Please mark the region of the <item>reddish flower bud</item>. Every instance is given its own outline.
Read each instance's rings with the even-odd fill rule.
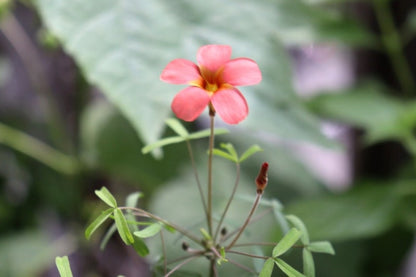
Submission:
[[[268,177],[267,173],[268,169],[269,166],[267,162],[264,162],[257,177],[255,181],[257,186],[257,193],[262,194],[267,185],[268,181]]]

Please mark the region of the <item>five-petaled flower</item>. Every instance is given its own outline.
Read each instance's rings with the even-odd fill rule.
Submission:
[[[248,113],[248,108],[246,100],[236,86],[254,85],[260,82],[262,77],[258,66],[256,62],[247,58],[241,58],[231,59],[231,47],[226,45],[206,45],[199,49],[197,55],[198,66],[190,61],[183,59],[176,59],[172,61],[166,66],[161,75],[161,80],[173,84],[189,84],[190,86],[180,91],[175,97],[171,105],[173,111],[178,118],[187,121],[194,121],[208,105],[211,112],[215,112],[227,123],[232,124],[236,124],[245,119]]]

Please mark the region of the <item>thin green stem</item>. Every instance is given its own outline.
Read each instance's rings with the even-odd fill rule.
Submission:
[[[228,258],[228,261],[238,267],[244,270],[253,274],[257,274],[255,275],[259,274],[255,271],[237,262],[233,260]]]
[[[209,146],[208,153],[209,157],[208,158],[208,191],[207,189],[208,197],[207,196],[208,200],[207,199],[208,205],[207,211],[208,229],[209,233],[212,237],[213,233],[212,222],[212,162],[213,158],[214,138],[214,116],[216,115],[210,112],[210,131]]]
[[[194,157],[190,141],[186,139],[186,143],[192,166],[195,177],[200,195],[201,200],[203,205],[204,212],[207,219],[207,223],[209,220],[208,215],[206,202],[205,199],[203,192],[202,187],[199,176]]]
[[[225,249],[227,250],[231,249],[240,237],[249,223],[253,214],[258,206],[260,200],[262,195],[261,193],[257,193],[255,201],[249,213],[249,214],[241,228],[239,230],[237,234],[232,241]]]
[[[0,124],[0,143],[8,146],[37,160],[51,168],[61,173],[69,175],[77,174],[80,171],[81,167],[80,163],[74,158],[58,151],[37,139],[20,131],[1,123]]]
[[[165,276],[167,273],[167,254],[165,242],[163,234],[163,230],[161,230],[160,233],[161,242],[163,254],[164,271]]]
[[[126,210],[130,210],[136,213],[135,215],[145,217],[151,218],[155,220],[173,228],[186,237],[190,239],[200,245],[203,246],[203,245],[200,239],[196,236],[190,233],[186,230],[179,226],[175,224],[171,223],[164,219],[142,209],[129,207],[118,207],[119,209]]]
[[[271,258],[271,257],[255,255],[243,252],[231,250],[227,250],[227,254],[228,253],[239,255],[246,256],[253,258],[256,258],[266,260],[270,258]]]
[[[217,240],[218,234],[221,228],[221,226],[224,220],[230,206],[233,200],[239,183],[240,175],[240,165],[238,162],[236,165],[236,178],[234,186],[232,192],[224,210],[216,229],[214,237],[214,242]]]
[[[382,41],[392,64],[393,68],[396,73],[399,82],[401,87],[406,94],[409,95],[416,92],[416,85],[414,80],[412,76],[412,72],[405,56],[403,52],[404,48],[399,34],[396,29],[394,21],[392,16],[391,11],[388,6],[389,1],[381,0],[373,0],[373,4],[378,23],[382,34]]]

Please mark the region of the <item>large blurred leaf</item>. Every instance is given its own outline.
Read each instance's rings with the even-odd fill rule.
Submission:
[[[369,143],[373,143],[381,140],[390,139],[400,139],[406,137],[416,124],[416,101],[405,102],[384,94],[385,88],[373,83],[368,83],[355,88],[334,94],[324,94],[316,97],[310,100],[310,106],[318,113],[328,118],[335,119],[363,128],[367,131],[365,139]]]
[[[346,193],[338,195],[323,196],[316,199],[303,201],[287,206],[286,212],[295,214],[303,220],[307,227],[312,240],[344,240],[362,238],[366,238],[378,235],[386,231],[399,221],[402,214],[401,209],[401,202],[414,186],[413,182],[394,185],[380,184],[358,188]]]
[[[209,43],[223,43],[233,46],[234,57],[245,56],[255,59],[259,64],[264,76],[262,83],[256,87],[243,88],[243,93],[256,97],[256,103],[248,101],[252,112],[245,126],[255,130],[264,129],[291,139],[307,140],[320,144],[329,143],[319,134],[317,122],[298,105],[293,92],[291,77],[291,71],[286,52],[277,38],[280,34],[286,40],[295,33],[300,38],[316,37],[315,33],[324,27],[343,26],[337,16],[327,15],[314,15],[317,11],[309,8],[298,0],[254,1],[247,0],[213,1],[169,0],[132,0],[128,1],[114,0],[87,1],[37,0],[36,3],[46,24],[61,41],[66,50],[74,56],[90,81],[99,86],[112,102],[116,104],[128,118],[145,143],[154,142],[161,134],[164,127],[164,120],[170,111],[169,104],[175,92],[179,91],[179,87],[162,83],[159,79],[160,72],[171,59],[180,57],[195,60],[196,51],[201,45]],[[279,103],[283,103],[287,110],[279,110]],[[356,34],[349,27],[345,34]],[[297,27],[304,31],[299,33]]]
[[[150,189],[175,175],[183,159],[187,160],[186,149],[184,145],[179,145],[165,148],[165,159],[161,160],[156,160],[150,155],[143,155],[141,149],[143,145],[138,138],[131,125],[110,105],[102,100],[94,104],[89,106],[82,118],[81,132],[82,152],[82,158],[90,167],[104,170],[108,173],[114,176],[140,185]]]

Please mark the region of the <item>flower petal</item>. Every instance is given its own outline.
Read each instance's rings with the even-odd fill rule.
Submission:
[[[224,65],[224,63],[230,60],[232,50],[230,46],[226,45],[206,45],[201,47],[198,51],[197,56],[197,60],[199,65],[213,72],[217,71],[220,67]]]
[[[244,97],[239,90],[235,88],[229,89],[223,89],[216,92],[211,98],[211,102],[216,111],[223,120],[225,122],[229,124],[236,124],[243,120],[248,114],[248,108],[247,103]]]
[[[189,87],[180,91],[175,97],[172,102],[171,107],[176,116],[181,119],[187,121],[192,121],[196,119],[200,115],[210,102],[210,98],[205,90],[201,89],[197,87]]]
[[[197,65],[188,60],[182,59],[175,59],[169,63],[161,73],[160,79],[165,82],[175,84],[184,84],[201,78]]]
[[[238,58],[228,61],[225,65],[222,74],[222,80],[226,83],[235,86],[253,85],[259,83],[262,78],[261,72],[256,62],[250,59],[246,58]]]

